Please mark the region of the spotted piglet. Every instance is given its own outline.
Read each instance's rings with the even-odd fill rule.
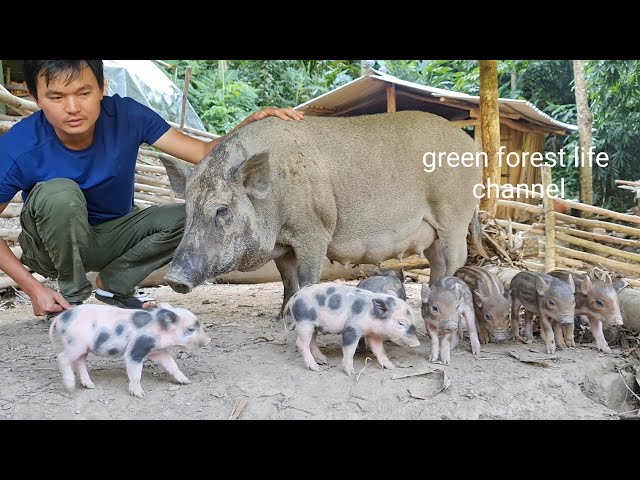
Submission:
[[[150,310],[136,309],[124,309],[107,305],[96,305],[88,304],[77,306],[54,317],[49,330],[50,339],[53,343],[53,331],[56,330],[64,348],[58,355],[58,364],[62,377],[63,384],[67,390],[73,390],[75,386],[74,368],[78,374],[82,385],[89,389],[96,388],[89,376],[86,366],[86,359],[89,352],[102,356],[123,356],[129,380],[129,392],[138,397],[144,397],[145,393],[140,384],[143,363],[144,359],[150,359],[167,371],[178,383],[187,384],[191,382],[180,370],[168,351],[168,347],[179,346],[190,349],[206,346],[211,340],[206,334],[194,314],[187,309],[175,308],[166,303],[159,303],[158,307]]]
[[[421,296],[422,302],[422,315],[426,329],[431,338],[431,352],[430,361],[435,362],[439,361],[446,365],[450,364],[450,350],[454,349],[462,336],[461,323],[464,318],[468,331],[473,355],[478,355],[481,350],[476,323],[472,294],[466,283],[457,277],[441,277],[436,280],[431,289],[426,283],[422,284]]]
[[[388,339],[401,346],[417,347],[420,343],[416,335],[414,311],[407,303],[393,295],[377,293],[351,286],[328,283],[321,283],[304,287],[291,297],[284,309],[284,318],[287,323],[297,330],[297,346],[309,370],[320,371],[319,364],[328,364],[327,358],[320,352],[316,342],[317,333],[342,334],[343,356],[342,365],[347,376],[354,373],[353,358],[359,339],[364,335],[371,350],[383,368],[393,369],[395,367],[384,352],[383,340]]]

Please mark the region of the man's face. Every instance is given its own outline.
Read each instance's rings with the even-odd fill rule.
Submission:
[[[103,93],[99,86],[96,78],[91,69],[85,66],[78,77],[69,83],[69,75],[63,73],[47,84],[43,76],[38,76],[37,91],[38,98],[37,102],[49,122],[62,142],[72,141],[79,139],[92,139],[95,125],[100,113],[100,103],[103,97]]]

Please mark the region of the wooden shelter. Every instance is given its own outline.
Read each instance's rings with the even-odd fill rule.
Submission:
[[[342,86],[295,107],[308,115],[329,116],[348,116],[408,110],[418,110],[430,112],[446,118],[456,125],[466,130],[477,142],[481,143],[479,103],[480,97],[443,89],[431,87],[411,82],[371,69],[368,73]],[[576,131],[578,127],[555,120],[527,101],[514,99],[499,98],[500,120],[500,139],[506,153],[515,152],[519,156],[514,158],[522,158],[523,152],[543,152],[545,138],[549,133],[565,134],[569,131]],[[529,186],[542,183],[540,169],[532,166],[527,162],[524,168],[521,162],[514,162],[518,164],[512,167],[503,164],[501,174],[501,184],[525,184]],[[509,217],[521,221],[521,212],[515,211],[508,207],[500,206],[496,216],[503,218]],[[539,203],[536,199],[520,199],[532,203]]]

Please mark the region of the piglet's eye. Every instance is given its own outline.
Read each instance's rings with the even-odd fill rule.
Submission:
[[[604,303],[601,299],[597,299],[595,303],[596,303],[597,306],[601,308],[604,307]]]
[[[196,332],[194,331],[196,330],[195,326],[191,326],[193,327],[190,327],[186,330],[190,333]]]
[[[225,206],[221,206],[217,208],[216,212],[216,216],[221,217],[227,215],[229,209]]]
[[[432,304],[432,310],[434,313],[438,313],[439,311],[439,310],[438,306],[434,304],[433,306]]]
[[[556,303],[553,299],[549,299],[549,305],[551,306],[555,306],[556,304]]]

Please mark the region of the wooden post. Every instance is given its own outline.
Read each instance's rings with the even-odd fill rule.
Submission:
[[[553,209],[553,199],[547,195],[549,185],[552,183],[550,166],[545,165],[541,165],[542,180],[544,191],[543,203],[545,222],[545,247],[546,251],[545,260],[545,272],[549,272],[555,268],[555,212]]]
[[[579,133],[579,140],[580,150],[586,158],[584,164],[580,161],[579,166],[580,201],[586,204],[593,205],[592,165],[588,158],[588,154],[592,145],[592,134],[591,134],[593,119],[589,107],[585,76],[584,61],[574,60],[573,63],[575,92]]]
[[[500,145],[500,133],[498,91],[497,60],[480,60],[480,101],[481,129],[483,150],[487,153],[488,163],[484,170],[484,180],[489,179],[492,183],[500,185],[500,171],[498,159],[498,153]],[[498,198],[486,195],[481,202],[480,208],[488,212],[491,216],[495,216]]]
[[[387,97],[387,112],[391,113],[395,113],[396,111],[396,90],[395,85],[391,85],[386,88]]]
[[[182,106],[180,125],[179,129],[183,132],[186,116],[187,107],[189,84],[190,86],[191,69],[192,71],[191,66],[187,66],[183,91]]]
[[[2,60],[0,60],[0,85],[3,84],[4,84],[4,72]],[[0,104],[0,114],[6,114],[6,108],[4,104]]]

